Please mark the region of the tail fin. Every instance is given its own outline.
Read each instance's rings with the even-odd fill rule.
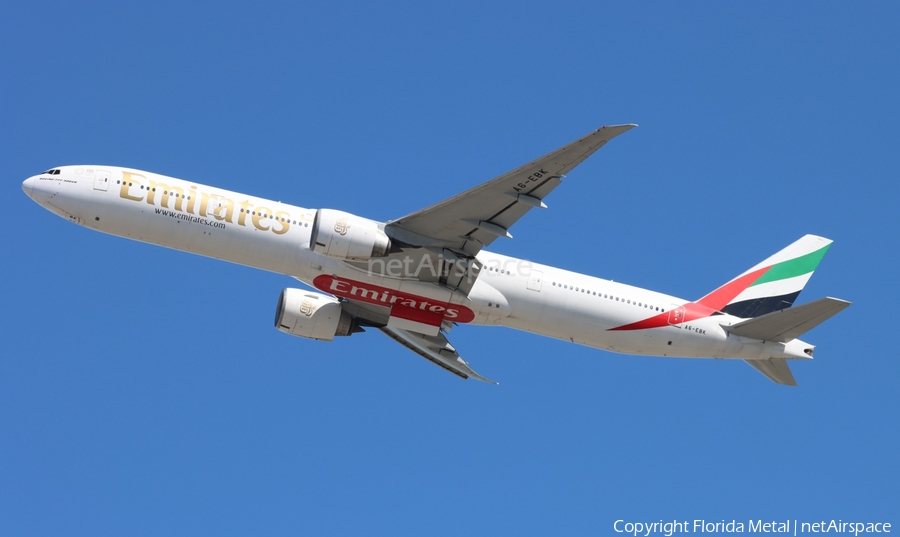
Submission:
[[[724,313],[743,318],[751,318],[791,307],[801,291],[833,242],[829,239],[812,235],[807,235],[798,240],[697,301],[699,303]]]

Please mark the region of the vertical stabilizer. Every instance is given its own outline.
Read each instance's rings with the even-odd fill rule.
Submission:
[[[807,235],[800,239],[740,275],[726,284],[699,300],[699,303],[728,314],[743,318],[751,318],[791,307],[823,257],[830,247],[833,241],[819,236]]]

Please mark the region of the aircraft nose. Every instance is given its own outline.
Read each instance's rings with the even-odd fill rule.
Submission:
[[[26,179],[22,184],[23,191],[30,197],[33,198],[34,185],[37,180],[35,175]]]

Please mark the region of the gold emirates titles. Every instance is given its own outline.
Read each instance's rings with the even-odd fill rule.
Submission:
[[[120,198],[138,202],[146,201],[149,205],[156,205],[157,195],[161,207],[169,208],[170,198],[174,198],[174,210],[204,217],[211,217],[223,222],[234,223],[234,215],[238,207],[237,225],[246,226],[246,217],[250,215],[253,226],[260,231],[270,231],[280,235],[286,233],[290,226],[290,214],[284,211],[274,211],[270,208],[251,204],[249,200],[238,203],[227,197],[200,191],[192,185],[187,193],[183,188],[148,179],[147,177],[133,172],[123,171],[123,178],[120,189]],[[265,221],[274,221],[275,226],[266,225]],[[144,187],[135,193],[131,187]],[[210,204],[214,205],[210,211]]]

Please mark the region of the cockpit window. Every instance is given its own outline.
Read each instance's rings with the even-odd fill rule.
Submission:
[[[44,172],[43,173],[43,174],[56,175],[60,174],[60,170],[58,169],[52,169]]]

